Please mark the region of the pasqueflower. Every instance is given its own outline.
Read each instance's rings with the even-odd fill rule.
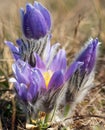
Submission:
[[[39,3],[35,1],[34,4],[35,5],[27,4],[26,7],[26,11],[25,11],[22,9],[20,10],[21,14],[21,19],[23,34],[24,34],[26,38],[31,39],[39,39],[43,37],[50,31],[51,25],[51,17],[49,12],[44,6]]]

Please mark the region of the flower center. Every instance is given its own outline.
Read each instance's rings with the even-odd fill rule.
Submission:
[[[48,72],[43,72],[43,76],[45,81],[46,87],[47,89],[48,87],[48,85],[52,76],[53,72],[50,70],[46,71]]]

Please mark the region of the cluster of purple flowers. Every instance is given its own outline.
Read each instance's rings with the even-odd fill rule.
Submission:
[[[26,10],[21,9],[20,11],[21,17],[22,35],[23,34],[22,38],[16,41],[17,45],[16,47],[12,42],[7,41],[5,42],[9,47],[14,57],[15,61],[12,67],[14,74],[15,78],[10,79],[12,80],[10,81],[14,83],[14,85],[18,99],[22,101],[26,106],[29,105],[32,107],[35,114],[39,111],[50,112],[53,110],[56,103],[59,103],[58,106],[61,104],[65,105],[72,102],[77,98],[78,99],[77,93],[82,90],[82,89],[86,91],[90,89],[91,87],[91,81],[89,84],[90,77],[93,78],[94,76],[94,69],[95,67],[99,43],[97,38],[95,39],[90,39],[86,45],[80,52],[80,53],[68,67],[66,59],[66,54],[64,49],[59,49],[60,44],[58,43],[55,44],[51,46],[50,44],[51,36],[51,17],[49,11],[43,6],[39,3],[35,1],[34,5],[28,4],[26,6]],[[63,92],[63,96],[60,95],[61,91]],[[57,99],[62,99],[60,100],[64,102],[57,101]]]

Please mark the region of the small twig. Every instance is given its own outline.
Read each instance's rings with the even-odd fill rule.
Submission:
[[[79,26],[84,17],[80,14],[78,17],[78,20],[74,30],[74,38],[75,40],[79,29]]]
[[[15,97],[12,98],[12,102],[13,108],[12,106],[13,111],[12,118],[12,130],[15,130],[15,126],[16,114],[16,104],[14,99]]]
[[[94,115],[82,115],[78,116],[75,116],[64,119],[64,121],[68,120],[72,118],[73,118],[74,121],[87,118],[95,117],[96,118],[100,118],[105,120],[105,117],[104,116]]]
[[[11,61],[11,62],[16,60],[12,59],[0,59],[0,62]]]
[[[101,7],[100,0],[94,0],[92,1],[96,11],[96,13],[98,17],[98,26],[99,30],[98,28],[98,34],[97,36],[99,39],[102,31],[102,22],[103,18],[102,20],[103,16],[102,18],[102,12]]]
[[[97,90],[101,89],[105,87],[105,82],[102,82],[100,83],[91,89],[91,92],[93,90]]]
[[[0,120],[0,130],[3,130],[2,126],[1,117]]]
[[[6,81],[6,79],[0,79],[0,81],[1,83]]]
[[[3,74],[8,84],[8,76],[3,68],[0,66],[0,70]]]
[[[11,74],[10,74],[7,76],[4,75],[0,76],[0,82],[4,82],[8,80],[8,76],[9,78],[13,76],[12,72]]]
[[[19,127],[21,126],[17,126],[19,130],[27,130],[24,128]]]
[[[14,90],[10,89],[0,89],[0,91],[4,91],[2,92],[8,91],[12,92]]]

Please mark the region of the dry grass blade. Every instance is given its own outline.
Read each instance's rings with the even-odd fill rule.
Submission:
[[[1,117],[0,120],[0,130],[3,130],[2,126]]]

